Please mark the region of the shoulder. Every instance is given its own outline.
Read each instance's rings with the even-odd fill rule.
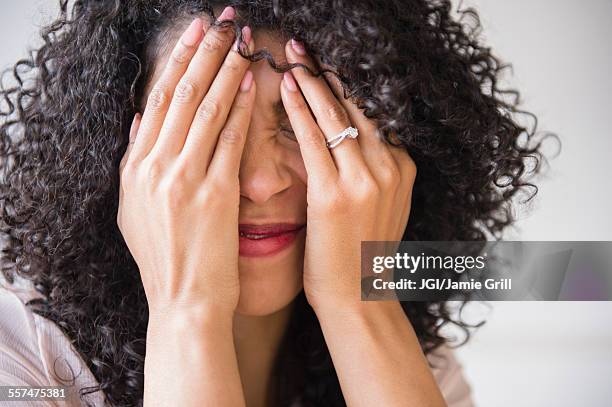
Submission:
[[[51,321],[31,311],[25,304],[29,299],[33,298],[33,291],[26,289],[22,286],[4,286],[0,283],[0,385],[35,386],[60,386],[67,387],[69,392],[76,392],[83,387],[96,386],[97,382],[91,372],[75,350],[70,341],[58,327]],[[89,395],[87,399],[96,405],[102,405],[101,392],[97,392]]]
[[[31,313],[22,302],[26,299],[22,290],[13,290],[0,286],[0,375],[2,381],[9,380],[6,376],[11,375],[16,384],[49,385],[50,381],[40,353],[40,344],[36,322]]]
[[[474,404],[472,397],[471,387],[464,375],[462,366],[456,357],[453,349],[446,345],[443,345],[427,355],[433,374],[440,389],[449,407],[472,407]]]

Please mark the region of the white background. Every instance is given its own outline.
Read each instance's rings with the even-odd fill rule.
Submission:
[[[610,171],[612,148],[612,45],[612,0],[571,1],[556,0],[472,1],[463,2],[478,7],[484,28],[483,34],[486,40],[503,59],[513,63],[514,74],[509,83],[522,90],[524,107],[538,115],[541,129],[555,132],[561,137],[562,149],[560,156],[552,160],[546,176],[541,179],[539,196],[529,212],[522,213],[518,229],[510,232],[507,237],[526,240],[612,240],[611,190]],[[469,344],[458,350],[467,375],[472,382],[478,406],[612,406],[612,303],[527,302],[521,303],[493,303],[485,325]],[[479,311],[473,310],[472,317],[486,315],[481,306]]]
[[[508,232],[507,239],[534,240],[612,240],[610,173],[612,148],[612,45],[612,0],[569,1],[549,0],[480,1],[472,0],[464,3],[478,7],[484,28],[483,38],[504,61],[513,62],[514,74],[507,82],[522,91],[524,107],[538,115],[541,129],[557,132],[563,143],[561,155],[551,161],[549,172],[539,181],[540,193],[529,210],[521,212],[518,228]],[[527,303],[492,303],[489,310],[476,303],[466,314],[471,321],[486,315],[488,323],[458,353],[472,386],[477,405],[502,407],[567,406],[612,407],[612,302],[588,303]],[[24,55],[27,45],[36,44],[38,28],[53,14],[55,0],[24,0],[19,2],[4,2],[0,9],[0,68],[5,68]]]

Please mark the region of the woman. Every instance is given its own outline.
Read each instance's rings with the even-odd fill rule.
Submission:
[[[472,405],[470,391],[440,329],[448,323],[468,326],[453,318],[446,302],[360,302],[360,242],[366,240],[483,240],[496,237],[512,222],[510,199],[528,187],[529,159],[538,164],[539,144],[530,145],[532,133],[513,120],[518,100],[509,100],[496,83],[503,66],[477,38],[477,25],[451,19],[449,2],[419,0],[379,2],[362,1],[230,2],[187,0],[159,1],[77,1],[72,10],[61,0],[61,15],[43,34],[46,43],[29,59],[18,62],[13,72],[18,82],[1,93],[8,107],[1,130],[4,175],[2,186],[3,273],[6,279],[1,318],[0,384],[28,386],[62,384],[78,390],[81,402],[95,405],[336,406]]]

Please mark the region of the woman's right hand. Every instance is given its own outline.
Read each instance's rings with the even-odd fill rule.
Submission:
[[[250,62],[239,55],[233,46],[235,38],[232,28],[204,30],[203,21],[197,18],[183,34],[174,49],[159,79],[152,88],[142,117],[136,114],[130,133],[130,143],[120,165],[121,186],[117,224],[139,268],[151,316],[189,308],[211,307],[218,311],[233,313],[238,301],[239,291],[238,271],[239,241],[238,229],[239,191],[238,170],[255,97],[255,86],[252,73],[247,70]],[[252,52],[254,45],[249,27],[244,27],[242,36]],[[230,7],[218,19],[232,19],[234,11]]]

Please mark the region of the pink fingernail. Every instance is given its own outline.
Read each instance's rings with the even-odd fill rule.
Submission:
[[[244,26],[242,29],[242,33],[244,42],[248,45],[250,43],[252,35],[251,28],[248,26]]]
[[[226,20],[232,20],[235,16],[235,11],[233,7],[229,6],[227,6],[219,16],[217,20],[219,21]]]
[[[243,92],[248,92],[250,89],[252,85],[253,79],[253,75],[251,71],[247,69],[247,71],[241,82],[240,89]]]
[[[241,31],[242,31],[242,37],[243,43],[245,43],[248,50],[250,48],[250,44],[252,35],[251,30],[249,26],[244,26]],[[238,51],[238,39],[237,37],[233,45],[233,49],[234,51]]]
[[[287,89],[292,92],[296,92],[298,90],[297,85],[293,76],[289,71],[283,73],[283,81]]]
[[[292,47],[297,54],[300,55],[306,55],[306,51],[304,45],[300,42],[294,39],[291,39],[291,43]]]
[[[182,41],[185,46],[192,47],[198,43],[202,37],[203,31],[200,26],[202,21],[200,18],[196,18],[189,26],[184,32],[182,37]]]

